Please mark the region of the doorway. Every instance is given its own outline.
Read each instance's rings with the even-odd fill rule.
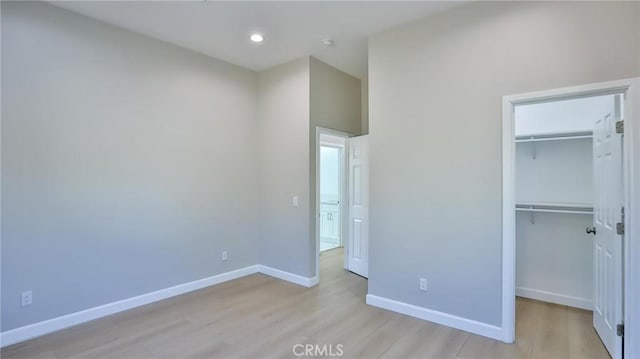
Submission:
[[[342,202],[344,188],[343,183],[343,167],[345,146],[337,139],[332,137],[328,142],[329,136],[323,136],[323,140],[320,144],[320,184],[319,188],[320,194],[320,216],[319,220],[320,242],[320,252],[331,250],[336,248],[343,247],[342,218]]]
[[[369,227],[368,208],[369,204],[368,135],[354,136],[338,131],[317,127],[316,132],[316,234],[316,272],[319,278],[320,256],[330,253],[334,256],[338,253],[343,260],[343,268],[363,277],[368,278],[368,249]]]
[[[623,257],[623,249],[638,238],[619,230],[625,225],[624,208],[630,208],[633,173],[628,170],[634,144],[628,131],[637,121],[632,110],[636,105],[637,79],[620,81],[519,95],[508,96],[503,99],[503,342],[513,342],[515,338],[515,295],[593,311],[593,326],[613,358],[622,358],[623,348],[621,325],[635,320],[624,309],[630,285],[622,280],[636,258]]]
[[[348,158],[348,145],[351,134],[331,129],[316,127],[316,143],[315,147],[316,157],[315,196],[316,200],[315,217],[316,221],[315,230],[316,264],[316,274],[320,279],[320,255],[326,256],[330,253],[333,258],[337,255],[342,258],[343,268],[347,268],[346,251],[348,246],[346,242],[347,235],[348,193],[348,174],[347,170]]]
[[[515,126],[516,260],[516,296],[557,305],[540,307],[557,317],[564,317],[564,306],[582,309],[569,312],[581,318],[580,322],[591,321],[609,351],[613,351],[615,344],[614,301],[608,298],[614,296],[615,275],[609,275],[614,269],[613,263],[615,246],[611,245],[616,239],[609,226],[603,226],[602,219],[605,212],[613,220],[622,207],[621,134],[615,134],[615,121],[621,119],[621,95],[601,95],[536,103],[516,105],[514,117]],[[596,344],[590,349],[596,357],[607,356],[593,334],[587,341]],[[530,302],[519,299],[522,305]]]

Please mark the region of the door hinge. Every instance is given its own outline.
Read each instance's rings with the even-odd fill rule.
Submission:
[[[622,120],[616,122],[616,133],[621,134],[625,133],[624,132],[624,121]]]
[[[623,337],[624,335],[624,324],[618,324],[616,327],[616,332],[617,336]]]
[[[621,221],[616,224],[616,231],[618,235],[624,235],[625,231],[625,227],[624,223],[625,217],[624,211],[624,207],[622,207],[621,212]]]

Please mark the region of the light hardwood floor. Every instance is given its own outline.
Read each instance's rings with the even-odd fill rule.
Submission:
[[[294,358],[292,349],[295,344],[332,344],[336,353],[338,344],[342,344],[343,357],[382,358],[605,358],[609,357],[591,326],[591,312],[519,298],[517,302],[517,343],[511,345],[366,305],[364,301],[367,281],[342,269],[342,248],[322,253],[321,260],[321,284],[311,289],[301,287],[263,275],[257,274],[124,312],[3,349],[1,355],[3,359],[32,358],[251,358]]]

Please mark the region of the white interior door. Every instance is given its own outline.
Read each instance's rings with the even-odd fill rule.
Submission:
[[[621,235],[617,234],[617,223],[622,221],[623,192],[622,169],[622,135],[616,133],[616,126],[617,116],[609,114],[595,122],[593,137],[594,173],[594,224],[595,228],[594,253],[594,300],[593,323],[595,329],[613,358],[622,358],[622,337],[617,336],[616,325],[622,323],[622,249],[623,239]]]
[[[368,253],[369,231],[369,160],[368,135],[363,136],[353,137],[349,139],[349,189],[348,194],[349,198],[347,263],[349,270],[364,277],[368,277]]]

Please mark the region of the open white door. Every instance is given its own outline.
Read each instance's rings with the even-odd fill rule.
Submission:
[[[368,277],[368,252],[369,230],[369,198],[368,135],[353,137],[349,139],[349,189],[348,193],[349,199],[349,210],[347,258],[348,270],[360,275],[364,277]]]
[[[622,277],[623,270],[622,255],[623,237],[617,233],[617,223],[622,222],[623,208],[622,151],[622,134],[616,133],[616,123],[619,119],[611,112],[595,123],[593,135],[594,191],[594,223],[595,229],[594,252],[594,276],[595,284],[593,320],[594,327],[613,359],[622,358],[622,337],[617,335],[617,325],[622,323],[623,316]]]

